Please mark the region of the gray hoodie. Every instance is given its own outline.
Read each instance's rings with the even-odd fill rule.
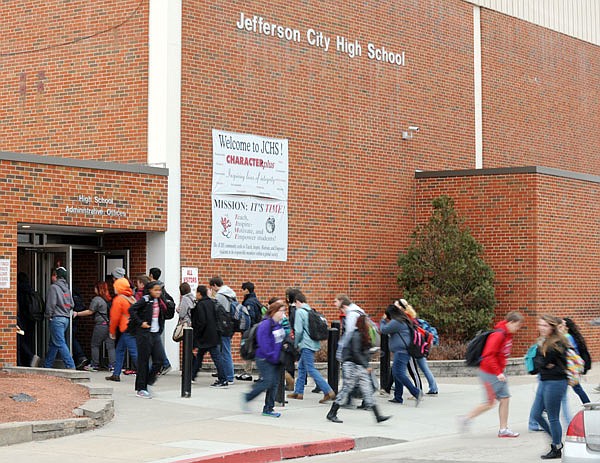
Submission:
[[[69,317],[71,316],[71,312],[74,306],[74,302],[67,281],[59,277],[56,282],[51,285],[47,295],[45,316],[49,319],[55,316]]]
[[[221,286],[216,295],[216,303],[224,308],[228,313],[230,306],[230,299],[236,298],[236,294],[228,285]]]
[[[191,310],[195,307],[196,301],[195,297],[192,292],[186,294],[181,297],[180,304],[177,310],[179,315],[179,320],[184,320],[191,324]]]

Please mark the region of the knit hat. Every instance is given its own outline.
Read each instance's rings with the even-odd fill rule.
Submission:
[[[67,269],[61,266],[56,269],[56,274],[57,278],[62,279],[67,279]]]
[[[125,269],[121,267],[116,267],[118,268],[113,269],[111,275],[116,279],[122,278],[125,277]]]

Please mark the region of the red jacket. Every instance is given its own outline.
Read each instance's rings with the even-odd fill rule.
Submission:
[[[503,320],[495,325],[494,329],[499,330],[491,333],[488,337],[482,355],[482,359],[480,365],[480,369],[484,372],[496,375],[503,373],[507,363],[507,359],[509,358],[512,346],[512,334],[508,332],[506,327],[507,321]]]

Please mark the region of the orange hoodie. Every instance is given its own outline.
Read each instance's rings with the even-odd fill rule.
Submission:
[[[110,325],[109,330],[111,335],[116,336],[117,326],[122,334],[127,330],[129,318],[129,307],[136,301],[132,296],[133,293],[128,280],[125,278],[118,278],[113,284],[114,289],[117,296],[113,299],[110,311]]]

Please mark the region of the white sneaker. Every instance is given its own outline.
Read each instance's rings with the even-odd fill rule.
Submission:
[[[140,390],[136,392],[136,396],[140,398],[147,399],[151,399],[152,397],[150,393],[146,390]]]
[[[470,426],[471,420],[466,416],[462,415],[457,417],[458,429],[459,433],[463,434],[468,432],[470,428]]]
[[[499,438],[515,438],[517,437],[521,434],[517,432],[514,432],[508,428],[503,429],[499,430],[498,435]]]

